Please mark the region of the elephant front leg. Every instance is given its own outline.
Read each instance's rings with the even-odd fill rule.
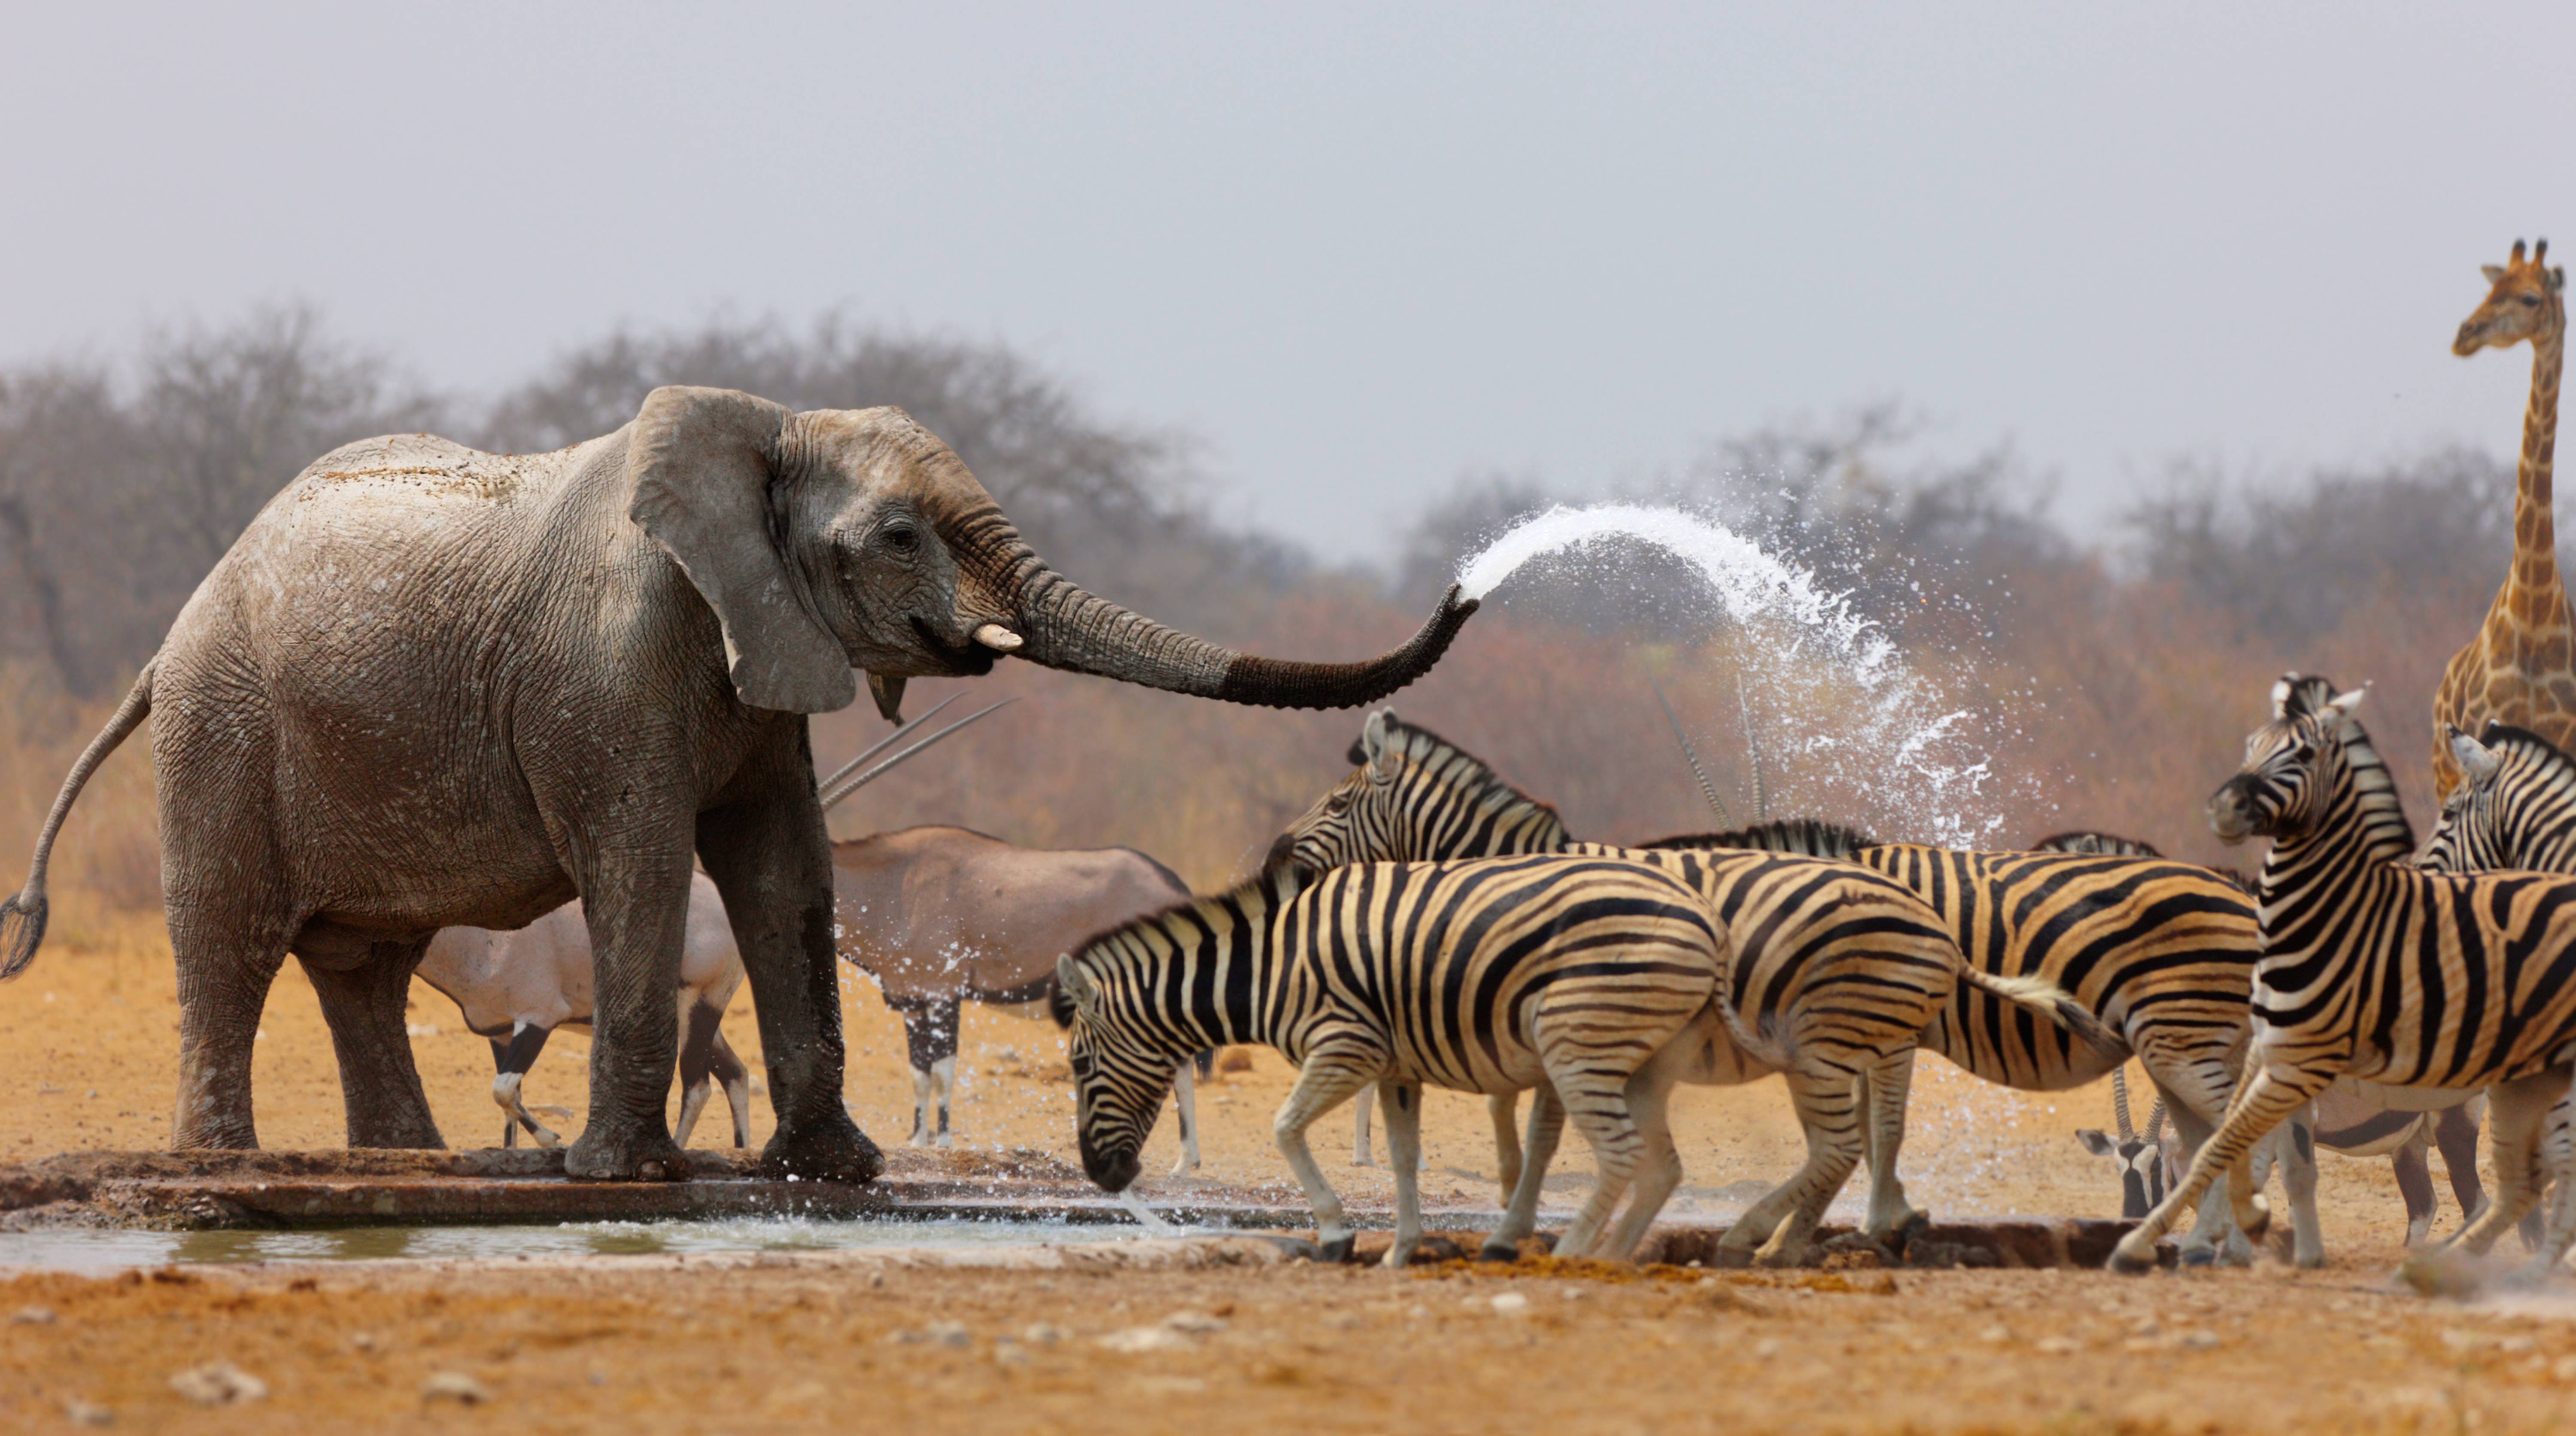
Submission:
[[[374,943],[363,960],[345,969],[303,959],[333,1040],[342,1080],[347,1143],[352,1148],[444,1148],[413,1059],[405,1018],[412,974],[426,949],[426,939],[415,943]]]
[[[602,855],[575,873],[594,955],[595,1006],[589,1114],[584,1130],[565,1152],[566,1176],[576,1180],[685,1180],[686,1160],[669,1127],[668,1101],[678,1060],[678,1012],[671,995],[677,988],[690,873],[685,850],[666,854]]]
[[[771,1177],[867,1183],[883,1170],[883,1155],[851,1119],[843,1100],[845,1057],[834,944],[830,855],[801,718],[792,741],[773,745],[758,771],[738,776],[723,805],[698,816],[698,851],[725,904],[752,991],[777,1127],[764,1152],[762,1170]]]

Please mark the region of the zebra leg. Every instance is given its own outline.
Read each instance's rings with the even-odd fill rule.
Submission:
[[[1604,1251],[1613,1260],[1632,1261],[1653,1223],[1682,1179],[1682,1165],[1669,1128],[1667,1106],[1674,1078],[1667,1065],[1659,1060],[1631,1078],[1625,1093],[1629,1113],[1636,1124],[1642,1148],[1642,1158],[1628,1206]]]
[[[2159,1042],[2141,1045],[2141,1060],[2173,1123],[2186,1170],[2222,1121],[2229,1107],[2232,1083],[2225,1066],[2172,1058]],[[2180,1241],[2180,1261],[2186,1267],[2210,1266],[2241,1245],[2245,1261],[2251,1260],[2251,1245],[2235,1225],[2228,1193],[2213,1186],[2199,1206],[2196,1222]]]
[[[2481,1256],[2539,1202],[2548,1175],[2543,1169],[2543,1136],[2553,1108],[2563,1094],[2566,1077],[2563,1073],[2541,1073],[2489,1089],[2489,1142],[2497,1186],[2485,1210],[2443,1246],[2410,1258],[2400,1272],[2434,1270],[2426,1259],[2450,1248]]]
[[[2289,1202],[2292,1227],[2292,1261],[2300,1269],[2321,1269],[2326,1263],[2316,1197],[2318,1178],[2313,1112],[2307,1109],[2286,1122],[2276,1164]]]
[[[1354,1144],[1351,1165],[1358,1167],[1372,1166],[1370,1131],[1370,1113],[1374,1103],[1375,1094],[1372,1088],[1365,1088],[1356,1094],[1354,1105]]]
[[[1516,1132],[1518,1092],[1499,1092],[1488,1096],[1488,1111],[1494,1128],[1498,1188],[1507,1208],[1518,1183],[1522,1165],[1522,1149]]]
[[[1557,1256],[1586,1257],[1602,1254],[1611,1216],[1628,1191],[1642,1154],[1642,1139],[1625,1097],[1626,1079],[1584,1066],[1581,1051],[1551,1052],[1551,1079],[1573,1124],[1594,1150],[1596,1186],[1557,1245]]]
[[[1377,1085],[1377,1094],[1383,1108],[1390,1168],[1394,1174],[1396,1193],[1396,1225],[1393,1241],[1381,1264],[1392,1269],[1406,1266],[1422,1235],[1419,1183],[1421,1085],[1396,1078],[1383,1078]]]
[[[1859,1086],[1855,1072],[1810,1060],[1784,1074],[1808,1145],[1808,1158],[1801,1171],[1756,1202],[1717,1243],[1721,1256],[1745,1255],[1763,1266],[1791,1265],[1804,1256],[1807,1239],[1819,1217],[1859,1163],[1865,1140],[1858,1111]]]
[[[2156,1242],[2171,1230],[2183,1212],[2197,1205],[2221,1174],[2228,1177],[2232,1194],[2239,1181],[2247,1188],[2237,1210],[2239,1226],[2256,1236],[2269,1219],[2261,1196],[2253,1192],[2244,1161],[2254,1144],[2329,1085],[2333,1074],[2329,1070],[2293,1071],[2285,1078],[2249,1062],[2252,1071],[2215,1134],[2199,1148],[2182,1182],[2117,1245],[2109,1263],[2113,1270],[2134,1274],[2154,1269]]]
[[[2485,1115],[2486,1100],[2483,1094],[2435,1115],[2431,1133],[2432,1147],[2443,1155],[2452,1191],[2466,1223],[2481,1213],[2487,1200],[2478,1172],[2477,1146]],[[2536,1250],[2543,1235],[2527,1215],[2521,1227],[2526,1250]]]
[[[682,1091],[681,1110],[673,1135],[675,1142],[684,1149],[714,1089],[714,1043],[724,1011],[691,1001],[681,1014],[682,1043],[678,1062]]]
[[[1295,1087],[1274,1118],[1274,1139],[1282,1155],[1301,1184],[1315,1213],[1322,1259],[1335,1264],[1348,1258],[1355,1237],[1342,1204],[1316,1164],[1306,1132],[1322,1114],[1368,1090],[1388,1065],[1387,1055],[1373,1046],[1337,1044],[1309,1052]]]
[[[1865,1146],[1871,1181],[1871,1200],[1863,1229],[1864,1235],[1883,1241],[1893,1239],[1901,1246],[1913,1227],[1928,1224],[1928,1217],[1908,1202],[1897,1169],[1904,1133],[1916,1052],[1909,1050],[1861,1076],[1866,1112]]]
[[[1503,1220],[1479,1250],[1481,1260],[1512,1261],[1519,1257],[1519,1243],[1535,1230],[1537,1209],[1542,1198],[1544,1179],[1562,1135],[1565,1111],[1552,1086],[1543,1081],[1534,1089],[1527,1144]]]
[[[1182,1151],[1170,1173],[1176,1177],[1199,1169],[1201,1157],[1195,1108],[1193,1071],[1196,1059],[1186,1059],[1176,1068],[1174,1086],[1174,1108]]]

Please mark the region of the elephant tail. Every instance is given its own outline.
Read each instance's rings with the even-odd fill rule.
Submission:
[[[37,840],[29,878],[22,891],[0,903],[0,981],[15,978],[30,964],[46,930],[48,912],[45,884],[52,846],[74,802],[97,767],[143,723],[150,713],[153,665],[147,664],[110,722],[87,746],[66,778]]]

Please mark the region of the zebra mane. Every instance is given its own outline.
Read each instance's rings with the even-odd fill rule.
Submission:
[[[1172,948],[1187,949],[1198,943],[1212,928],[1261,917],[1285,905],[1306,887],[1307,876],[1290,863],[1266,867],[1230,888],[1214,894],[1187,897],[1171,905],[1094,933],[1069,948],[1069,958],[1095,973],[1120,965],[1123,947],[1114,941],[1129,934],[1158,929],[1170,938]],[[1073,1001],[1051,976],[1046,991],[1049,1013],[1058,1028],[1070,1028],[1075,1014]]]
[[[2031,844],[2029,851],[2136,857],[2160,858],[2164,855],[2152,843],[2091,830],[2072,830],[2043,837]]]
[[[1880,845],[1877,840],[1855,828],[1814,817],[1774,820],[1727,832],[1675,835],[1636,845],[1644,849],[1754,849],[1847,860],[1861,849]]]
[[[2344,716],[2338,736],[2357,795],[2362,825],[2368,838],[2377,844],[2391,845],[2398,860],[2413,855],[2418,846],[2411,822],[2407,817],[2390,770],[2365,728],[2355,717]]]
[[[1499,775],[1490,763],[1421,725],[1400,719],[1390,712],[1384,718],[1390,741],[1411,761],[1436,771],[1442,781],[1455,788],[1479,811],[1490,813],[1521,805],[1544,813],[1563,831],[1562,819],[1554,805],[1534,797]],[[1348,758],[1356,766],[1364,766],[1368,758],[1361,743],[1355,739]]]

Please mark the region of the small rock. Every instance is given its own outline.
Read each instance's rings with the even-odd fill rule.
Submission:
[[[2041,1354],[2060,1355],[2071,1354],[2081,1349],[2079,1343],[2069,1338],[2061,1336],[2053,1336],[2040,1339],[2033,1344],[2033,1349]]]
[[[12,1324],[29,1325],[53,1325],[57,1320],[57,1313],[50,1308],[39,1306],[27,1306],[14,1313],[10,1319]]]
[[[1204,1312],[1184,1310],[1167,1315],[1162,1324],[1171,1330],[1187,1335],[1210,1335],[1225,1330],[1228,1324],[1224,1319]]]
[[[114,1415],[111,1409],[103,1405],[78,1398],[66,1398],[62,1404],[66,1418],[76,1425],[95,1427],[105,1427],[114,1424]]]
[[[265,1399],[269,1395],[267,1384],[228,1361],[217,1361],[178,1372],[169,1379],[170,1388],[186,1399],[199,1405],[220,1406],[248,1403]]]
[[[1781,1349],[1781,1343],[1776,1339],[1765,1339],[1756,1343],[1752,1351],[1757,1359],[1767,1359],[1777,1356]]]
[[[1029,1326],[1022,1334],[1021,1340],[1031,1345],[1042,1346],[1051,1346],[1069,1338],[1071,1334],[1066,1328],[1046,1323],[1039,1323]]]
[[[2576,1382],[2576,1355],[2561,1356],[2550,1368],[2550,1373],[2553,1379],[2562,1383]]]
[[[442,1371],[431,1374],[421,1390],[424,1403],[451,1400],[463,1405],[480,1405],[492,1400],[492,1393],[484,1384],[465,1372]]]
[[[2220,1339],[2216,1334],[2203,1330],[2184,1333],[2180,1339],[2180,1344],[2186,1349],[2194,1351],[2206,1351],[2216,1349],[2222,1344]]]
[[[1493,1297],[1490,1301],[1491,1308],[1498,1315],[1509,1317],[1525,1316],[1528,1312],[1530,1304],[1526,1295],[1518,1292],[1507,1292]]]
[[[372,1351],[377,1343],[373,1333],[366,1331],[360,1331],[350,1336],[350,1344],[356,1350],[363,1352]]]
[[[932,1343],[953,1347],[965,1347],[971,1345],[973,1335],[964,1323],[953,1321],[932,1322],[924,1331],[923,1338]]]
[[[1017,1342],[1005,1338],[996,1341],[993,1356],[998,1365],[1015,1366],[1025,1365],[1029,1359],[1026,1348]]]
[[[2012,1340],[2012,1334],[2008,1327],[2000,1325],[1993,1325],[1982,1330],[1978,1335],[1978,1340],[1990,1344],[2003,1344]]]
[[[2531,1336],[2518,1334],[2501,1338],[2496,1345],[2501,1352],[2509,1354],[2525,1354],[2533,1351],[2537,1344]]]
[[[1130,1328],[1102,1336],[1098,1341],[1101,1346],[1112,1351],[1127,1354],[1139,1354],[1188,1348],[1191,1344],[1190,1338],[1164,1326]]]

